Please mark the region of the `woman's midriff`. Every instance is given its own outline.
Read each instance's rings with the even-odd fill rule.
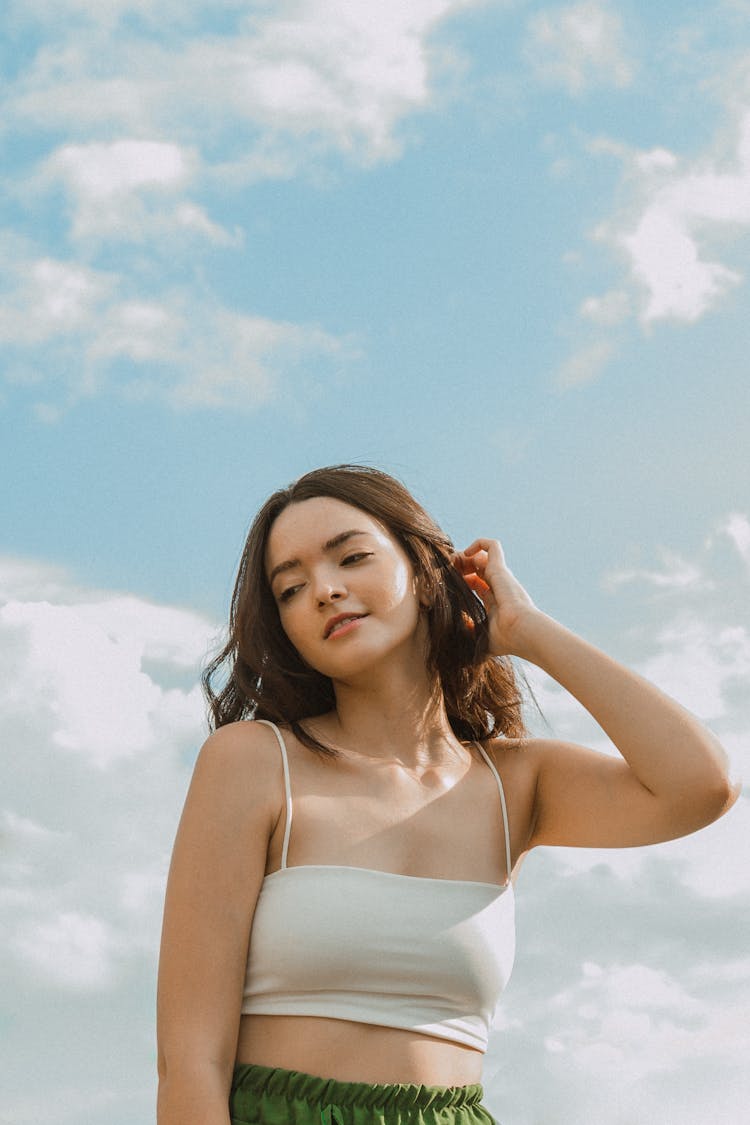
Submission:
[[[236,1062],[283,1068],[341,1081],[458,1086],[481,1082],[483,1053],[470,1047],[405,1030],[319,1017],[250,1015],[241,1017]]]

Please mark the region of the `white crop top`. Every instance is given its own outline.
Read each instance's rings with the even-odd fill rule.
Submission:
[[[287,752],[280,730],[271,723],[261,719],[273,728],[281,749],[286,797],[286,823],[280,868],[264,878],[254,913],[241,1014],[300,1015],[334,1018],[410,1030],[486,1050],[496,1005],[511,973],[515,946],[514,905],[507,809],[500,775],[482,747],[476,743],[497,781],[503,818],[508,882],[503,886],[481,882],[412,876],[358,867],[326,865],[286,866],[292,819],[292,800]]]

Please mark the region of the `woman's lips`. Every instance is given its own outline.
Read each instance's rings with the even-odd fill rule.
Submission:
[[[326,624],[325,635],[326,639],[345,635],[354,629],[366,615],[364,614],[341,614],[331,620]]]

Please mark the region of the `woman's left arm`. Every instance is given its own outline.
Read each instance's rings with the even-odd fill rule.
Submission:
[[[687,834],[717,819],[735,802],[740,788],[730,780],[726,755],[715,737],[690,713],[651,684],[538,610],[506,565],[499,541],[480,539],[456,558],[458,569],[487,606],[491,654],[512,655],[534,663],[575,697],[599,724],[623,757],[619,758],[555,740],[530,740],[528,747],[536,769],[535,819],[529,846],[547,844],[568,846],[619,847],[651,843]]]

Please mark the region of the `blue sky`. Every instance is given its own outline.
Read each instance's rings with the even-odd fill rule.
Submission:
[[[378,3],[108,0],[8,1],[3,30],[0,130],[0,395],[4,488],[0,554],[3,759],[0,935],[12,955],[2,980],[4,1122],[148,1122],[153,1118],[153,979],[166,860],[203,722],[196,672],[225,615],[233,571],[249,519],[268,492],[316,465],[356,459],[401,475],[461,546],[480,534],[501,536],[514,568],[542,607],[651,676],[711,723],[747,776],[750,542],[748,349],[750,241],[750,3],[683,4],[426,0]],[[488,1101],[503,1122],[737,1123],[750,1093],[745,1072],[750,978],[745,930],[750,882],[740,862],[750,818],[745,797],[728,818],[699,836],[648,852],[535,854],[520,879],[519,961],[487,1062]],[[534,679],[550,727],[561,735],[603,746],[601,735],[552,684]],[[46,1086],[27,1083],[41,1056],[61,1096],[51,1117]]]

